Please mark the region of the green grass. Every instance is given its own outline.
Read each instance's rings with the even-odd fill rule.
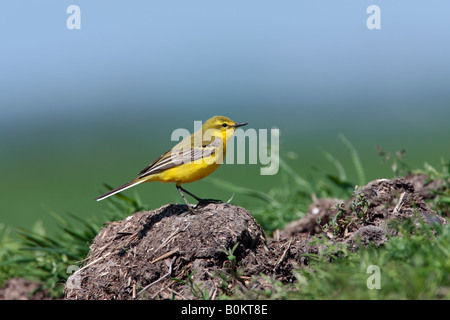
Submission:
[[[317,299],[448,299],[450,295],[450,230],[446,225],[434,231],[436,235],[426,226],[401,225],[400,230],[401,236],[390,239],[382,248],[364,247],[356,253],[350,253],[340,245],[332,246],[320,255],[310,257],[310,264],[308,268],[296,271],[297,282],[289,285],[282,284],[270,278],[266,279],[273,284],[273,289],[258,295],[252,292],[240,292],[236,290],[225,290],[219,298]],[[0,284],[12,277],[23,277],[36,281],[55,298],[61,297],[64,284],[70,274],[66,269],[72,265],[79,266],[87,254],[92,240],[106,221],[119,220],[137,211],[149,209],[137,196],[135,200],[122,194],[108,199],[103,217],[81,218],[73,214],[51,214],[58,225],[56,232],[49,233],[42,223],[38,222],[29,230],[16,230],[0,224]],[[348,199],[353,193],[355,185],[365,185],[368,174],[355,147],[342,135],[340,138],[353,166],[350,172],[334,155],[322,149],[323,158],[332,166],[332,170],[315,168],[313,176],[302,176],[295,170],[289,155],[280,160],[279,183],[266,192],[211,177],[209,181],[222,189],[241,197],[251,199],[249,209],[268,235],[292,221],[304,216],[311,201],[311,194],[321,197],[328,197]],[[450,205],[449,164],[442,160],[441,170],[425,164],[424,168],[411,170],[417,173],[425,173],[432,179],[442,179],[444,188],[435,191],[435,198],[429,202],[430,207],[443,216],[448,214]],[[404,174],[407,167],[403,159],[404,153],[389,153],[379,148],[380,155],[386,163],[391,164],[393,176]],[[366,282],[369,276],[366,268],[371,265],[379,266],[381,274],[381,289],[367,289]],[[228,274],[223,274],[224,287],[237,276],[235,264],[230,266]],[[200,298],[206,298],[200,288],[193,288]],[[231,262],[235,263],[232,252],[227,252]],[[351,180],[352,175],[356,181]]]
[[[403,225],[399,228],[401,236],[393,237],[381,248],[361,246],[360,250],[355,253],[350,253],[343,248],[330,248],[320,255],[310,256],[310,265],[306,268],[296,272],[297,282],[291,285],[284,285],[272,279],[273,289],[266,293],[265,298],[274,299],[435,299],[450,299],[450,229],[446,227],[440,227],[435,231],[437,235],[433,234],[429,226],[422,226],[418,228],[410,225]],[[367,282],[374,283],[370,277],[374,274],[368,266],[377,266],[379,270],[379,280],[380,288],[368,289]],[[334,257],[333,261],[329,263],[330,252]],[[251,296],[252,294],[244,291],[243,295]],[[340,254],[335,254],[338,249]]]

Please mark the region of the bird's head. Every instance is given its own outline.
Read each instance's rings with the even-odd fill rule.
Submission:
[[[228,118],[224,116],[214,116],[206,121],[203,126],[202,129],[203,132],[209,129],[222,131],[221,132],[223,133],[231,129],[231,134],[234,133],[234,130],[239,127],[247,125],[249,123],[237,123]]]

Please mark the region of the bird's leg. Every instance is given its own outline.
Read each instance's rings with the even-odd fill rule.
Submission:
[[[183,191],[188,192],[179,186],[177,184],[176,186],[186,204],[188,209],[190,212],[195,214],[196,213],[192,207],[188,202],[183,192]]]
[[[210,203],[223,203],[223,201],[222,200],[212,199],[203,199],[196,196],[191,193],[180,186],[177,185],[177,189],[181,192],[179,193],[185,192],[199,202],[198,203],[194,208],[198,208],[201,204],[202,205]],[[183,194],[182,194],[185,201],[187,203],[186,199],[185,199]]]

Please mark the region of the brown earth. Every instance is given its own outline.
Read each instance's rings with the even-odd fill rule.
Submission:
[[[210,204],[198,209],[196,214],[190,213],[184,205],[167,205],[153,211],[139,212],[122,221],[112,222],[98,234],[93,243],[84,267],[75,275],[80,281],[79,288],[65,289],[65,299],[149,299],[164,298],[191,299],[200,297],[199,287],[211,298],[237,284],[253,290],[264,290],[264,283],[253,280],[262,273],[286,283],[294,280],[292,270],[308,264],[307,254],[318,254],[322,247],[310,244],[311,235],[321,235],[331,241],[347,243],[352,251],[358,249],[357,243],[381,245],[388,240],[387,234],[395,235],[395,229],[391,227],[389,221],[402,221],[406,219],[421,219],[427,223],[446,223],[445,219],[438,216],[426,206],[421,196],[415,191],[413,183],[404,179],[377,179],[362,188],[358,194],[345,202],[339,209],[335,205],[343,202],[338,199],[316,199],[305,217],[288,225],[285,229],[275,233],[275,238],[267,239],[261,227],[247,210],[230,204]],[[234,254],[237,264],[230,261],[227,252],[238,243]],[[219,275],[228,280],[225,286]],[[243,274],[232,274],[240,269]],[[360,218],[353,212],[360,212]]]
[[[66,299],[115,299],[168,298],[175,294],[180,298],[196,298],[189,286],[172,278],[187,280],[189,274],[194,283],[202,283],[202,287],[211,296],[216,295],[221,284],[221,279],[217,274],[231,275],[233,268],[226,252],[239,242],[234,255],[245,273],[239,277],[240,285],[249,286],[252,275],[276,273],[280,278],[289,281],[292,277],[291,271],[298,263],[291,263],[290,259],[306,253],[318,253],[317,248],[307,245],[307,241],[301,237],[291,239],[288,247],[285,241],[275,241],[268,243],[262,229],[248,210],[229,204],[210,204],[198,209],[196,214],[190,213],[185,205],[170,204],[156,210],[136,213],[122,221],[112,223],[100,232],[93,242],[85,268],[80,270],[75,276],[81,276],[81,289],[66,290]]]

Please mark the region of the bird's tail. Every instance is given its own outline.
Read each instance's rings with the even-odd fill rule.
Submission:
[[[115,194],[125,190],[136,185],[141,183],[145,181],[143,180],[133,180],[129,182],[110,191],[96,198],[95,200],[100,201],[109,197]]]

